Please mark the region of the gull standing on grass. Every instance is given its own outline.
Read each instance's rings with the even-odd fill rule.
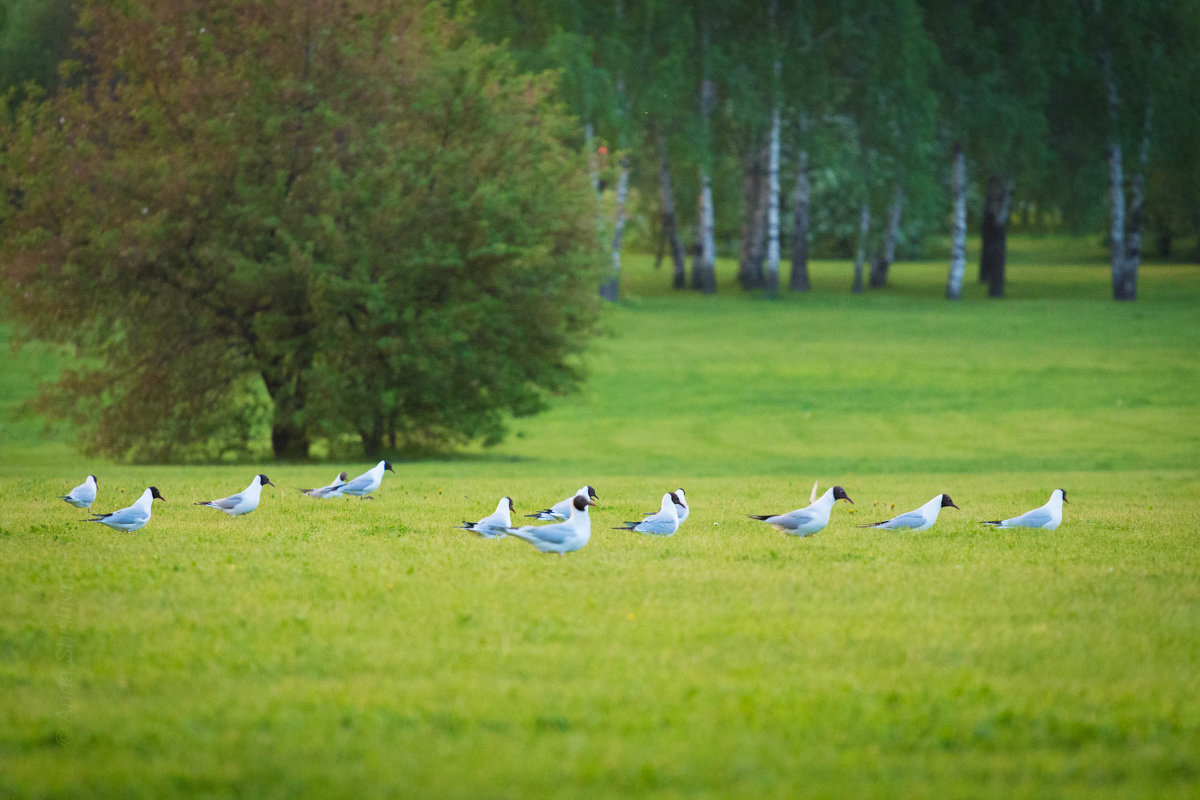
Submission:
[[[165,502],[165,498],[160,494],[157,487],[151,486],[146,489],[138,500],[132,505],[114,512],[103,514],[98,514],[93,518],[84,521],[91,522],[98,522],[116,530],[131,532],[141,529],[150,521],[153,500],[157,499]]]
[[[576,497],[581,497],[592,500],[599,499],[592,485],[583,486],[573,495],[557,503],[550,508],[532,514],[524,515],[528,518],[532,518],[543,521],[566,521],[572,514],[573,502]],[[594,506],[595,502],[589,504]]]
[[[571,500],[571,511],[567,521],[541,526],[529,525],[515,528],[511,527],[506,529],[506,533],[525,540],[541,552],[563,554],[581,549],[587,544],[590,538],[590,520],[587,507],[596,505],[590,498],[583,494],[577,494]]]
[[[671,536],[678,530],[680,523],[675,493],[669,492],[663,495],[660,511],[651,513],[639,522],[627,521],[625,526],[613,528],[615,530],[627,530],[647,534],[666,536]]]
[[[786,534],[802,537],[819,532],[827,526],[833,506],[838,498],[854,504],[842,486],[833,486],[809,506],[786,513],[775,515],[748,515],[752,519],[763,521]]]
[[[252,512],[258,507],[263,485],[274,485],[265,474],[258,474],[253,480],[249,486],[242,492],[217,500],[195,502],[195,504],[217,509],[234,517]]]
[[[506,536],[506,531],[511,525],[511,513],[514,509],[513,502],[510,497],[502,497],[495,511],[490,515],[475,522],[464,521],[459,528],[476,533],[483,538],[502,538]]]
[[[94,475],[88,475],[85,482],[73,488],[68,495],[58,497],[73,506],[79,508],[89,508],[95,501],[97,496],[98,482]]]
[[[1009,519],[983,522],[985,524],[1001,528],[1037,528],[1051,530],[1056,530],[1062,522],[1063,502],[1067,502],[1064,489],[1057,489],[1052,492],[1051,497],[1045,505]]]
[[[367,499],[381,484],[384,471],[391,471],[395,472],[391,464],[385,460],[381,460],[375,467],[351,480],[331,490],[327,496],[332,497],[347,495],[352,495]]]
[[[858,526],[864,528],[897,529],[912,529],[916,531],[924,531],[933,526],[937,519],[941,508],[946,507],[960,508],[951,499],[949,495],[944,493],[936,496],[919,508],[882,522],[862,525]]]
[[[331,484],[323,487],[307,489],[301,489],[302,493],[314,498],[323,499],[333,496],[333,492],[346,483],[347,473],[342,470]]]

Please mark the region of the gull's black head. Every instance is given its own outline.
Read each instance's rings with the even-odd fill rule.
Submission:
[[[959,508],[952,500],[949,495],[943,493],[941,497],[942,497],[941,507],[953,507],[959,510]]]
[[[338,474],[338,480],[343,482],[347,481],[348,473],[343,471]]]
[[[845,500],[853,505],[855,503],[849,497],[843,487],[839,486],[833,486],[833,496],[835,501],[839,499]]]
[[[156,499],[161,500],[165,502],[165,498],[160,493],[158,488],[154,486],[150,486],[149,488],[151,492],[152,500]]]
[[[683,504],[678,496],[677,492],[670,492],[669,495],[673,504],[677,505],[681,505]],[[682,491],[681,489],[677,491]]]
[[[592,499],[598,499],[595,489],[589,485],[585,487],[588,497]],[[591,505],[595,505],[594,503]]]
[[[1066,503],[1068,502],[1065,490],[1064,489],[1060,489],[1057,491],[1061,492],[1063,502]]]
[[[591,499],[583,497],[582,495],[576,495],[573,501],[574,508],[579,511],[585,511],[588,506],[594,506],[596,505]]]
[[[270,485],[275,486],[265,474],[260,474],[256,477],[258,477],[260,481],[260,485]]]
[[[506,502],[510,512],[516,511],[511,497],[506,497],[502,499]]]
[[[89,477],[98,487],[98,480],[96,476],[94,475],[89,475]]]
[[[395,472],[392,465],[389,461],[383,460],[384,469],[387,471],[391,471]]]

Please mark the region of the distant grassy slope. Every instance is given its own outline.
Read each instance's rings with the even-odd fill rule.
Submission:
[[[960,305],[940,300],[945,264],[898,264],[890,290],[851,297],[848,264],[814,264],[814,292],[770,302],[724,287],[715,299],[671,292],[646,259],[628,258],[624,302],[607,317],[611,336],[595,346],[586,390],[515,426],[520,434],[494,449],[398,466],[373,501],[309,501],[295,487],[326,483],[342,465],[129,466],[82,458],[20,422],[0,442],[0,797],[569,797],[1190,798],[1200,793],[1200,547],[1200,366],[1200,267],[1147,266],[1137,304],[1111,303],[1103,264],[1013,259],[1009,300],[988,302],[973,282]],[[513,495],[520,515],[555,501],[587,481],[601,494],[589,547],[563,559],[538,555],[521,541],[480,541],[452,525],[490,512],[501,495]],[[100,510],[126,503],[151,482],[167,495],[147,529],[130,536],[80,522],[83,513],[53,499],[93,471],[101,476]],[[804,505],[814,480],[843,483],[858,505],[839,504],[826,531],[799,541],[745,518]],[[662,540],[609,529],[657,506],[662,491],[687,487],[694,512],[678,536]],[[1069,492],[1065,524],[1056,532],[996,532],[978,523],[1039,505],[1059,485]],[[854,527],[915,506],[944,490],[958,501],[928,533],[883,533]],[[261,469],[278,484],[253,515],[234,520],[189,503],[240,489]],[[6,403],[28,391],[11,378],[15,361],[0,373]]]

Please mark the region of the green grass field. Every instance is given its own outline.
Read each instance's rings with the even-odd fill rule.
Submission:
[[[32,420],[0,421],[0,797],[818,797],[1194,797],[1200,795],[1200,366],[1200,266],[1145,265],[1137,303],[1113,304],[1102,252],[1094,243],[1015,238],[1008,300],[989,301],[972,281],[961,304],[941,300],[945,263],[898,264],[889,290],[852,297],[846,263],[816,263],[811,294],[767,301],[724,285],[716,298],[670,292],[646,259],[628,259],[624,299],[588,360],[589,384],[539,417],[519,420],[506,444],[431,461],[398,463],[373,501],[311,501],[294,490],[370,464],[167,466],[121,465],[78,456],[61,434],[46,439]],[[505,493],[527,514],[586,484],[598,489],[591,544],[566,558],[540,555],[519,540],[480,540],[452,526],[488,514]],[[151,482],[167,496],[147,528],[133,535],[81,523],[83,512],[55,500],[92,471],[101,477],[99,511],[129,503]],[[813,481],[844,484],[857,506],[840,503],[822,534],[795,540],[744,517],[805,506]],[[609,529],[656,507],[662,492],[685,486],[694,512],[676,537],[662,540]],[[53,352],[32,348],[2,358],[0,406],[10,408],[60,362]],[[977,523],[1036,507],[1060,486],[1070,501],[1060,530],[997,532]],[[914,507],[945,490],[957,501],[928,533],[890,533],[854,527]],[[276,482],[255,514],[233,520],[190,503],[242,489],[261,470]]]

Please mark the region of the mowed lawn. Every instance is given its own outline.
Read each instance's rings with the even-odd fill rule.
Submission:
[[[941,300],[945,263],[897,264],[890,289],[853,297],[847,263],[815,263],[812,293],[767,301],[723,283],[718,297],[672,293],[646,258],[627,258],[624,302],[605,316],[606,335],[587,357],[588,385],[535,418],[517,420],[506,443],[429,461],[398,463],[373,500],[312,501],[295,490],[371,464],[163,466],[115,464],[78,455],[61,432],[45,438],[31,421],[0,418],[0,797],[248,797],[1197,797],[1200,781],[1200,266],[1145,265],[1137,303],[1113,304],[1102,251],[1093,243],[1014,238],[1008,300],[990,302],[971,279],[963,303]],[[566,558],[538,554],[521,541],[483,541],[452,526],[490,513],[504,494],[525,514],[555,502],[587,482],[599,491],[591,544]],[[93,471],[100,477],[99,511],[129,503],[151,482],[167,497],[145,530],[128,535],[80,522],[85,513],[55,500]],[[789,538],[745,517],[805,506],[813,482],[843,485],[857,505],[837,504],[828,529],[808,539]],[[610,529],[657,507],[662,492],[684,486],[694,511],[677,536],[664,540]],[[30,349],[2,358],[0,406],[28,397],[30,376],[62,363],[52,352]],[[1070,500],[1058,531],[995,531],[978,523],[1038,506],[1061,486]],[[882,532],[855,527],[918,506],[941,491],[957,501],[928,533]],[[255,514],[234,520],[191,503],[239,490],[262,470],[276,482]]]

